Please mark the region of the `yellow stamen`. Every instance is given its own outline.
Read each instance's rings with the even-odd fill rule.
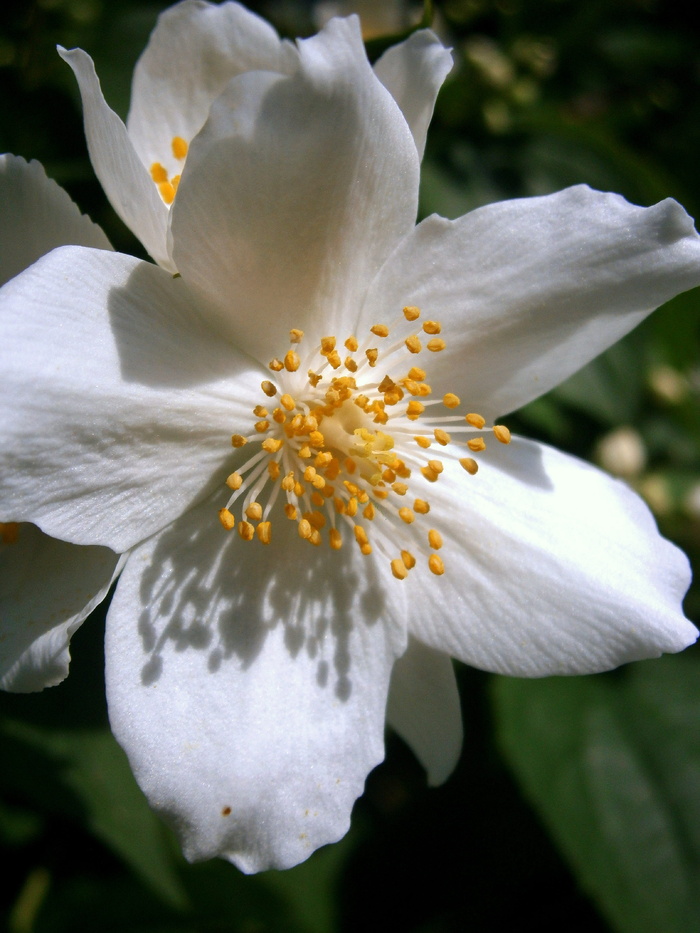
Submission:
[[[297,371],[300,365],[300,359],[297,353],[290,349],[286,354],[284,358],[284,368],[291,373]]]
[[[482,451],[486,449],[486,445],[483,437],[480,437],[469,440],[466,445],[474,452],[478,452]]]
[[[258,502],[252,502],[245,510],[246,517],[252,521],[260,521],[262,518],[263,510],[261,504]]]
[[[511,434],[509,429],[504,425],[494,425],[493,432],[495,436],[498,441],[504,444],[509,444],[511,440]]]
[[[417,335],[412,335],[405,340],[405,344],[408,349],[412,354],[416,354],[420,352],[422,348],[421,342]]]
[[[221,508],[218,513],[219,519],[222,525],[226,530],[230,530],[235,527],[235,519],[233,514],[226,508]],[[3,539],[4,541],[4,534]]]
[[[410,552],[406,550],[401,550],[401,557],[404,564],[407,569],[410,570],[414,567],[416,563],[416,559]]]
[[[366,356],[368,360],[370,367],[375,367],[378,357],[378,348],[366,349]]]
[[[243,446],[247,443],[247,439],[241,435],[237,434],[233,434],[231,439],[232,447],[239,448]]]
[[[282,440],[270,437],[263,441],[261,447],[269,453],[277,453],[282,446],[283,442]]]
[[[161,163],[153,162],[150,168],[151,179],[158,185],[168,182],[168,176],[166,170]]]
[[[336,340],[335,336],[326,336],[321,338],[321,347],[320,351],[322,355],[327,355],[335,349],[336,345]]]
[[[307,519],[302,519],[298,525],[298,532],[299,536],[303,539],[310,539],[312,532],[312,527]]]
[[[186,156],[188,152],[188,144],[181,136],[174,136],[171,142],[172,153],[174,157],[179,160],[183,160]]]
[[[261,384],[262,391],[269,397],[274,397],[277,392],[275,385],[271,382],[265,379]]]
[[[417,382],[421,382],[425,380],[427,375],[425,370],[418,367],[412,367],[409,371],[408,378]]]
[[[444,468],[442,462],[438,460],[428,460],[428,466],[434,473],[438,474],[442,473]]]
[[[273,358],[268,365],[271,370],[275,372],[280,372],[284,367],[284,363],[277,358]]]
[[[430,529],[428,533],[428,539],[430,547],[436,550],[440,549],[443,545],[443,541],[442,537],[438,531],[434,529]]]
[[[431,441],[427,437],[421,436],[415,436],[414,439],[415,441],[421,448],[426,449],[431,446]]]
[[[430,507],[428,503],[424,500],[417,498],[414,502],[413,509],[420,514],[426,514],[430,511]]]
[[[450,443],[451,437],[448,433],[443,430],[438,428],[434,430],[435,439],[440,445],[445,446]]]
[[[249,522],[243,520],[238,523],[238,532],[240,537],[244,540],[250,541],[254,536],[255,530],[253,525]]]
[[[158,184],[159,192],[164,202],[169,205],[174,201],[176,191],[174,186],[169,182],[162,182]]]
[[[407,524],[411,524],[415,519],[415,514],[409,507],[403,507],[398,510],[398,514],[402,521],[403,521]]]
[[[407,306],[403,308],[403,314],[407,321],[412,322],[418,319],[420,315],[420,309],[414,306]]]
[[[444,564],[442,560],[439,555],[435,554],[431,554],[428,561],[428,566],[432,573],[438,576],[444,574]]]
[[[376,324],[371,327],[370,331],[377,336],[382,338],[386,338],[389,334],[389,330],[387,326],[382,324]]]
[[[486,425],[486,420],[480,415],[476,413],[469,413],[465,416],[465,420],[471,425],[478,429],[482,429]]]
[[[478,463],[472,458],[464,458],[459,460],[460,465],[471,475],[475,475],[478,470]]]
[[[237,472],[233,472],[228,476],[226,480],[226,484],[230,489],[235,490],[239,489],[242,485],[243,481],[243,477]]]
[[[331,549],[339,550],[342,545],[342,537],[337,529],[334,528],[329,531],[329,541]]]
[[[350,336],[345,340],[344,345],[348,351],[352,352],[356,352],[359,345],[357,340],[355,336]]]
[[[412,399],[408,404],[406,410],[406,414],[409,420],[417,420],[424,411],[426,407],[421,403]]]
[[[294,399],[288,394],[286,393],[280,397],[280,405],[288,411],[292,411],[296,406]]]
[[[426,345],[428,350],[432,352],[440,352],[446,348],[446,343],[441,337],[435,337],[428,341]]]
[[[393,576],[401,581],[406,578],[408,574],[408,571],[404,563],[401,559],[393,559],[391,562],[391,568]]]
[[[441,324],[436,321],[425,321],[422,326],[424,332],[429,335],[436,335],[441,333]]]
[[[255,423],[255,430],[259,433],[264,433],[268,430],[270,426],[270,422],[267,420],[262,420]]]
[[[290,329],[290,342],[294,344],[299,344],[305,333],[301,330],[296,328]]]
[[[271,540],[271,521],[266,521],[261,523],[257,526],[256,531],[258,538],[264,545],[268,545]]]
[[[443,403],[447,408],[452,409],[456,408],[462,403],[459,397],[453,393],[446,393],[443,398]]]

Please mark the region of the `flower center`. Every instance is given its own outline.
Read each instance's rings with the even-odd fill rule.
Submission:
[[[375,324],[362,344],[351,334],[339,348],[335,336],[322,337],[319,345],[305,353],[302,348],[304,333],[296,328],[290,332],[290,346],[284,356],[269,362],[272,378],[261,383],[264,402],[253,409],[255,420],[251,433],[232,435],[233,448],[253,447],[253,453],[225,482],[233,494],[218,516],[225,530],[236,529],[243,540],[271,543],[273,509],[281,495],[286,519],[297,523],[299,539],[319,547],[325,540],[333,550],[341,549],[347,532],[365,556],[375,547],[388,559],[395,578],[404,580],[422,554],[432,574],[443,575],[442,537],[438,529],[428,527],[431,508],[424,483],[437,483],[446,465],[425,452],[434,444],[445,448],[453,442],[452,434],[467,435],[468,457],[447,456],[448,467],[458,463],[471,476],[479,469],[473,455],[487,448],[482,432],[489,430],[500,443],[509,444],[511,434],[503,424],[487,428],[485,419],[477,413],[455,414],[462,402],[453,392],[434,400],[425,369],[410,364],[420,353],[439,353],[446,347],[439,321],[428,320],[419,325],[420,310],[409,305],[391,325]],[[454,413],[430,415],[438,407]]]
[[[150,172],[152,179],[157,186],[162,199],[167,205],[171,205],[175,198],[182,171],[169,177],[166,169],[162,163],[154,162],[150,167]],[[184,163],[188,150],[188,144],[182,137],[176,136],[171,140],[172,157],[178,162]]]

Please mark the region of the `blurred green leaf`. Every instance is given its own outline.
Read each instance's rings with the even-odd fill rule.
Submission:
[[[700,664],[690,655],[635,664],[621,672],[597,677],[530,681],[502,678],[494,679],[494,698],[501,748],[525,790],[579,876],[581,882],[620,933],[692,933],[700,927]]]

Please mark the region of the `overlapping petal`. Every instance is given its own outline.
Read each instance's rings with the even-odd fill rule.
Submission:
[[[61,682],[68,674],[70,638],[96,605],[102,601],[120,568],[120,558],[109,549],[101,547],[79,547],[51,538],[29,523],[23,523],[16,531],[16,538],[7,543],[0,542],[0,689],[22,692],[38,691]]]
[[[448,348],[440,356],[440,373],[433,383],[434,393],[459,392],[471,409],[493,419],[515,409],[552,388],[637,325],[650,312],[676,294],[700,284],[700,240],[691,219],[675,201],[667,200],[646,209],[629,204],[619,195],[598,193],[582,185],[545,197],[500,202],[482,207],[453,222],[433,215],[418,225],[389,259],[373,283],[362,313],[360,326],[370,326],[383,308],[408,304],[420,306],[427,317],[441,321]]]
[[[623,482],[613,479],[588,464],[546,446],[516,438],[510,446],[494,452],[468,485],[447,469],[430,489],[431,519],[443,535],[446,572],[437,586],[418,586],[411,595],[410,629],[417,638],[481,669],[517,676],[588,673],[610,669],[627,662],[682,650],[697,639],[697,629],[681,615],[680,605],[691,578],[686,555],[659,535],[648,507]]]
[[[0,294],[0,322],[4,352],[4,403],[0,428],[0,486],[5,520],[34,521],[48,533],[77,543],[107,545],[120,552],[158,530],[204,495],[231,453],[231,431],[259,398],[260,373],[254,363],[207,331],[183,282],[155,266],[120,254],[70,247],[53,252],[6,285]]]
[[[0,200],[3,212],[0,227],[0,286],[54,248],[72,243],[103,249],[111,249],[109,242],[100,228],[81,212],[62,188],[47,177],[40,163],[33,161],[28,163],[22,158],[7,154],[0,156]]]
[[[459,696],[451,659],[444,653],[431,648],[410,637],[407,651],[396,663],[393,669],[386,714],[388,723],[407,743],[426,770],[429,784],[438,786],[449,777],[458,761],[462,745],[462,725]]]
[[[143,164],[148,168],[154,161],[163,164],[170,176],[181,173],[182,165],[173,155],[171,145],[172,137],[179,137],[189,144],[204,124],[211,105],[232,77],[247,71],[260,70],[289,74],[297,68],[298,58],[295,47],[289,41],[281,40],[272,26],[236,2],[215,4],[186,0],[162,12],[134,72],[131,103],[127,123],[129,136]]]
[[[364,559],[357,549],[335,552],[300,542],[293,521],[273,522],[272,544],[264,548],[229,535],[213,519],[217,504],[207,501],[134,551],[124,571],[108,617],[106,647],[108,700],[113,731],[127,752],[135,774],[153,807],[172,822],[190,859],[224,855],[245,871],[295,865],[320,845],[338,839],[347,831],[353,801],[362,792],[367,772],[383,758],[383,725],[391,665],[405,647],[404,604],[400,593],[389,598],[387,570]]]
[[[215,311],[218,327],[265,363],[281,350],[277,342],[292,327],[304,328],[320,320],[330,334],[345,320],[353,327],[367,285],[400,238],[410,232],[416,215],[419,165],[414,141],[397,105],[372,72],[365,55],[356,19],[334,21],[317,36],[299,43],[300,69],[288,79],[259,72],[236,77],[213,105],[209,120],[193,145],[172,212],[174,258],[184,278],[201,293]],[[261,204],[275,206],[261,211]]]
[[[421,30],[414,33],[405,41],[389,48],[374,65],[375,74],[396,100],[412,132],[419,156],[422,160],[428,129],[438,92],[453,64],[452,55],[431,30]]]

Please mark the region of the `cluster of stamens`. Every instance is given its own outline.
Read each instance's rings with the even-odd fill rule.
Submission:
[[[151,178],[157,186],[160,194],[164,202],[169,206],[173,203],[181,177],[180,173],[174,175],[169,178],[166,168],[159,162],[154,162],[150,167]],[[188,150],[188,144],[182,137],[176,136],[171,140],[171,147],[174,159],[184,163]]]
[[[350,531],[363,555],[372,554],[373,544],[388,557],[394,577],[404,580],[417,562],[414,550],[424,555],[431,573],[443,575],[442,538],[437,528],[427,529],[424,546],[414,533],[412,550],[401,548],[399,557],[387,553],[387,543],[396,540],[398,529],[429,521],[430,501],[410,494],[418,474],[429,483],[437,482],[444,470],[444,462],[425,453],[433,444],[444,447],[453,442],[452,434],[469,434],[466,446],[470,455],[457,461],[468,474],[475,475],[479,467],[473,456],[486,448],[483,432],[488,429],[503,445],[510,442],[510,432],[503,424],[487,428],[485,419],[477,413],[430,416],[431,435],[415,433],[414,425],[432,407],[440,405],[452,412],[462,404],[453,392],[433,400],[425,369],[412,365],[398,380],[385,373],[379,381],[375,372],[380,360],[379,347],[368,344],[386,340],[394,329],[405,332],[407,322],[417,328],[420,309],[407,306],[393,325],[374,324],[362,347],[356,336],[349,336],[340,348],[334,336],[323,337],[302,366],[301,347],[303,331],[292,329],[287,354],[268,363],[274,378],[260,384],[266,401],[252,410],[256,419],[252,434],[231,436],[234,449],[253,444],[254,454],[225,481],[233,494],[218,516],[225,530],[236,529],[243,540],[270,544],[272,532],[271,512],[281,492],[285,501],[283,509],[287,519],[296,522],[299,538],[318,547],[325,538],[334,551],[343,547],[343,531]],[[397,357],[445,350],[440,323],[431,320],[382,350],[382,372],[397,370]],[[237,522],[233,509],[241,498],[240,510]]]

